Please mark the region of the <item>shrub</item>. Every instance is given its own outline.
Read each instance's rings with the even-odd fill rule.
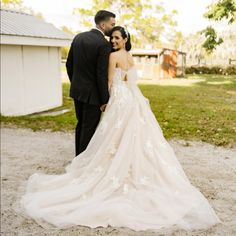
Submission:
[[[187,75],[188,74],[214,74],[231,75],[235,75],[236,73],[236,66],[221,67],[219,66],[192,66],[190,67],[186,67],[185,71]]]

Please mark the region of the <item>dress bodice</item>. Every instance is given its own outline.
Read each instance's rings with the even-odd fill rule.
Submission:
[[[131,68],[126,71],[122,69],[119,67],[115,68],[115,74],[114,74],[112,83],[115,85],[119,84],[122,85],[120,84],[127,86],[125,85],[129,85],[133,83],[136,83],[137,77],[137,72],[135,66],[132,66]],[[127,82],[125,79],[124,81],[125,75],[127,75]]]

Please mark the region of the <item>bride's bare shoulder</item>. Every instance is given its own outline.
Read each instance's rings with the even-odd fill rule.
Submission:
[[[112,52],[110,55],[110,60],[111,62],[115,62],[121,65],[123,65],[124,60],[125,58],[125,62],[127,57],[128,60],[128,62],[130,66],[134,65],[134,63],[133,59],[132,54],[129,53],[129,51],[126,55],[123,51],[114,51],[116,52]],[[127,56],[127,54],[128,55],[128,59]]]
[[[110,55],[114,57],[118,57],[120,55],[120,51],[113,51],[115,52],[111,52]]]
[[[111,54],[109,54],[113,57],[115,57],[120,58],[118,57],[123,58],[125,56],[124,52],[119,50],[120,51],[111,52]],[[127,52],[129,57],[132,57],[132,54],[128,52]]]
[[[119,58],[119,56],[118,52],[111,52],[110,55],[110,59],[114,59],[112,60]]]

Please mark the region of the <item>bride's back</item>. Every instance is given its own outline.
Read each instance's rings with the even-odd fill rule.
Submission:
[[[110,88],[112,84],[120,84],[120,82],[124,81],[128,82],[126,85],[122,84],[125,86],[136,81],[137,76],[136,73],[133,59],[131,54],[125,50],[118,50],[120,51],[112,52],[110,56],[109,67],[109,84],[108,82],[109,88]]]
[[[115,52],[113,53],[116,54],[116,67],[120,68],[125,71],[127,71],[132,67],[134,66],[134,62],[132,56],[129,52],[125,51],[120,51],[122,50]]]

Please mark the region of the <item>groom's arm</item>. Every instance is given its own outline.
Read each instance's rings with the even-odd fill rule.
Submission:
[[[108,67],[109,57],[111,50],[111,48],[110,43],[106,42],[108,43],[101,45],[98,49],[97,69],[97,85],[98,87],[101,104],[102,105],[107,103],[109,99],[108,84]]]
[[[67,59],[66,64],[66,68],[67,72],[70,82],[72,81],[73,71],[73,43],[72,41],[71,46],[69,50]]]

